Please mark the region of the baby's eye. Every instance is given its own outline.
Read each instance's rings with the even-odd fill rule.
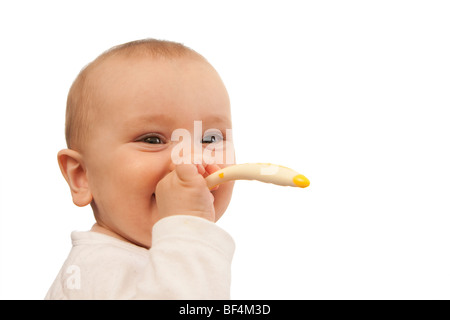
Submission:
[[[146,135],[141,138],[140,138],[136,141],[141,142],[142,142],[150,144],[164,144],[164,139],[161,137],[155,134],[149,134],[151,135]]]
[[[162,143],[162,140],[158,137],[152,136],[154,137],[148,137],[143,140],[143,142],[145,142],[151,144],[158,144]]]
[[[202,140],[202,143],[210,144],[211,143],[215,143],[219,142],[223,140],[222,134],[219,132],[215,131],[210,133],[206,132]]]

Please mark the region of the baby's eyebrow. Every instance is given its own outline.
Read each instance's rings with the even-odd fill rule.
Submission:
[[[228,117],[221,116],[217,115],[211,115],[213,116],[208,116],[203,119],[198,120],[196,121],[201,121],[206,125],[210,126],[219,125],[225,127],[231,128],[231,119]]]
[[[124,121],[126,126],[135,126],[153,124],[169,124],[173,122],[173,119],[167,114],[152,114],[150,115],[131,117],[129,118]]]

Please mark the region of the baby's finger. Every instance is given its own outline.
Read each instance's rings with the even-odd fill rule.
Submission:
[[[198,176],[199,173],[196,165],[190,164],[181,164],[176,166],[175,170],[177,175],[180,180],[185,182],[189,182],[193,179]]]
[[[203,176],[206,177],[211,174],[221,169],[217,164],[208,164],[210,165],[206,165],[206,174]],[[217,185],[210,189],[210,191],[214,191],[218,189],[219,189],[219,185]]]
[[[198,173],[202,175],[204,175],[206,171],[204,166],[201,164],[197,164]]]
[[[214,191],[218,190],[220,186],[218,185],[215,186],[211,188],[210,187],[210,191]]]
[[[207,165],[206,165],[205,169],[208,175],[213,173],[221,169],[217,164],[209,164]]]

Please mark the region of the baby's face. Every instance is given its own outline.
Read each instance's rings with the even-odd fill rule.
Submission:
[[[92,205],[98,223],[122,237],[134,243],[147,247],[151,247],[151,229],[158,219],[158,210],[154,194],[156,186],[161,179],[174,169],[172,150],[178,141],[171,141],[172,133],[178,129],[187,129],[192,137],[191,145],[194,145],[194,121],[202,121],[202,134],[209,129],[218,129],[226,140],[226,129],[231,129],[230,103],[226,89],[214,69],[203,60],[186,57],[170,59],[158,58],[136,58],[110,57],[92,73],[96,84],[93,100],[95,113],[88,141],[83,150],[83,157],[87,172],[89,187],[93,197]],[[233,183],[225,183],[213,192],[216,219],[220,218],[230,201]],[[225,148],[231,148],[229,144],[223,144]],[[220,168],[227,165],[219,163]]]

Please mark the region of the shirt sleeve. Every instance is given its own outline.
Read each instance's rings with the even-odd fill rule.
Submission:
[[[149,257],[148,264],[142,274],[142,278],[137,280],[136,299],[230,299],[231,273],[231,263],[235,247],[234,242],[230,235],[214,223],[202,218],[191,216],[171,216],[160,220],[153,226],[152,247],[149,251]]]

